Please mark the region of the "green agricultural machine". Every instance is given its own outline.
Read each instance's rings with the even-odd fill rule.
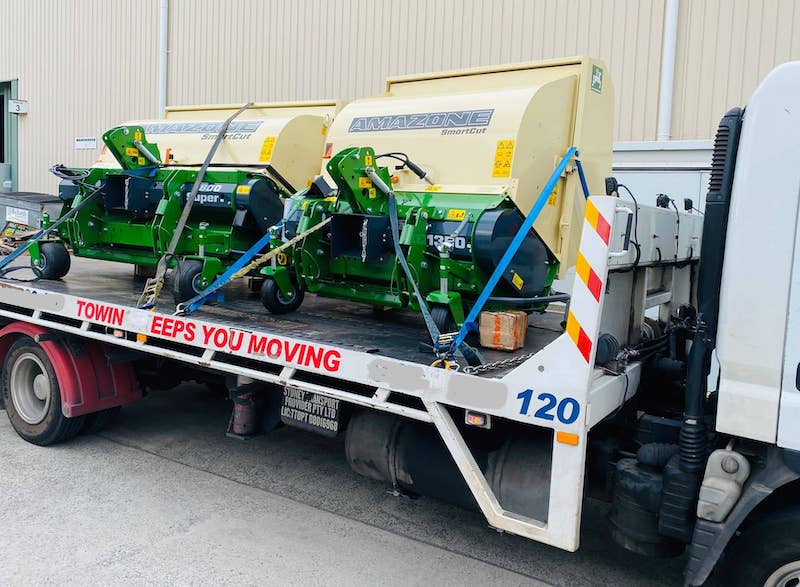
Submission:
[[[361,302],[380,308],[427,308],[440,333],[460,328],[473,307],[543,311],[551,301],[565,297],[550,295],[554,280],[575,264],[588,187],[601,194],[604,178],[610,174],[613,90],[603,79],[604,65],[586,58],[389,80],[386,94],[349,103],[337,116],[328,134],[325,166],[313,185],[290,198],[282,225],[271,230],[271,250],[285,246],[261,271],[265,278],[260,298],[267,309],[276,315],[293,311],[301,305],[305,292]],[[516,253],[505,255],[518,233]],[[580,150],[582,167],[575,159],[573,146]]]
[[[222,120],[236,107],[198,107],[173,110],[166,120],[127,124],[107,131],[102,138],[105,147],[99,161],[90,168],[53,168],[62,180],[58,195],[64,201],[61,217],[70,216],[58,226],[58,238],[34,242],[30,248],[32,268],[40,278],[55,279],[65,276],[70,266],[69,248],[73,255],[133,264],[140,275],[151,277],[161,259],[167,257],[168,266],[178,268],[173,277],[173,291],[176,303],[191,298],[209,284],[284,217],[283,199],[310,182],[321,162],[325,131],[335,107],[335,104],[253,105],[224,128]],[[200,163],[219,136],[218,146],[208,167]],[[46,219],[42,228],[46,230],[57,220]]]
[[[337,187],[333,189],[320,177],[310,188],[292,197],[283,230],[274,229],[271,248],[280,247],[284,239],[308,232],[308,236],[261,271],[267,277],[262,288],[262,303],[275,315],[295,310],[301,304],[304,290],[328,297],[346,298],[379,307],[421,309],[410,282],[399,264],[394,248],[393,221],[406,261],[440,331],[447,331],[464,322],[464,304],[475,300],[525,219],[507,195],[444,193],[440,191],[398,192],[394,212],[385,189],[392,183],[389,167],[377,165],[372,147],[350,147],[332,157],[325,168]],[[511,261],[487,309],[517,307],[531,311],[543,310],[550,300],[548,295],[560,264],[532,229]],[[404,160],[409,167],[417,168],[411,160]],[[376,173],[380,181],[371,179],[370,172]]]

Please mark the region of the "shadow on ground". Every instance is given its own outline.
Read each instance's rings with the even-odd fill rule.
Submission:
[[[487,527],[482,516],[429,498],[411,499],[389,495],[382,484],[359,476],[351,471],[345,460],[342,440],[328,438],[286,427],[264,436],[244,441],[224,437],[230,413],[230,401],[202,386],[188,384],[166,392],[152,392],[145,400],[125,408],[116,424],[101,434],[106,439],[143,450],[167,459],[288,498],[311,506],[480,560],[530,577],[565,586],[602,585],[681,585],[684,558],[660,560],[648,559],[623,551],[612,542],[606,524],[607,504],[588,499],[584,505],[581,546],[577,553],[570,553],[522,538],[497,532]]]

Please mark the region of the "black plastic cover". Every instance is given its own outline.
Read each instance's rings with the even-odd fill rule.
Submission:
[[[234,197],[237,210],[245,209],[248,213],[243,222],[245,228],[251,227],[260,234],[264,234],[273,226],[280,221],[283,216],[283,205],[276,185],[271,181],[265,178],[252,178],[246,183],[250,188],[249,193],[245,194],[236,193]]]
[[[540,294],[545,286],[549,265],[549,257],[547,249],[536,233],[531,228],[503,275],[494,293],[499,296],[501,292],[511,296],[526,297],[534,297]],[[499,208],[485,212],[478,220],[473,237],[473,251],[476,262],[486,273],[492,273],[497,266],[524,221],[522,214],[516,208]]]

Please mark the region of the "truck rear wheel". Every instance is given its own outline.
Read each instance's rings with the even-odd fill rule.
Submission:
[[[60,442],[75,436],[80,430],[84,422],[84,417],[67,418],[62,414],[60,389],[53,367],[45,351],[29,337],[24,336],[12,344],[5,359],[2,375],[2,393],[9,419],[16,432],[24,439],[31,443],[44,446]]]
[[[800,534],[796,531],[800,524],[800,508],[796,507],[773,514],[746,529],[726,555],[727,569],[725,584],[737,587],[797,587],[800,583]]]
[[[44,242],[39,245],[40,255],[40,264],[37,266],[32,264],[31,267],[36,276],[41,279],[55,280],[65,276],[69,271],[71,264],[70,255],[64,244],[60,242]]]

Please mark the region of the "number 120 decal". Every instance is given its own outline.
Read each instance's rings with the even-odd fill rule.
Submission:
[[[550,421],[557,419],[560,423],[566,424],[570,424],[574,422],[578,419],[580,412],[580,404],[576,399],[569,397],[564,398],[559,401],[553,394],[547,393],[541,393],[535,398],[543,404],[533,413],[534,418],[539,418]],[[531,403],[534,393],[532,389],[527,389],[516,396],[523,401],[520,408],[520,414],[527,415],[531,407]]]

